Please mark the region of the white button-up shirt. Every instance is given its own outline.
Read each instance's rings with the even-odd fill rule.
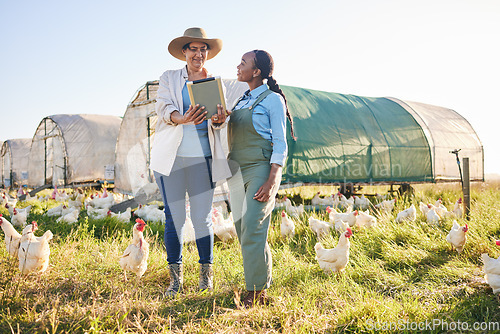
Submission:
[[[170,118],[171,112],[183,110],[182,88],[188,79],[187,67],[177,70],[169,70],[163,73],[160,78],[155,107],[158,117],[153,144],[151,150],[151,160],[150,167],[152,170],[164,175],[169,175],[176,157],[178,148],[182,140],[183,134],[183,126],[172,123]],[[213,126],[210,119],[208,119],[208,134],[212,158],[212,181],[215,182],[229,178],[231,174],[221,142],[219,128]]]

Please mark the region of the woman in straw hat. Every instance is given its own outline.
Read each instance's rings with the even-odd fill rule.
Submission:
[[[217,125],[218,118],[223,118],[220,112],[207,119],[204,107],[190,105],[186,81],[204,79],[211,76],[204,66],[206,61],[216,56],[222,48],[222,40],[209,38],[202,28],[190,28],[185,31],[183,36],[173,39],[168,47],[169,54],[187,63],[183,68],[176,70],[168,70],[160,77],[155,108],[158,116],[154,141],[151,151],[151,162],[150,167],[153,171],[162,196],[165,208],[165,229],[164,238],[170,274],[170,284],[166,292],[168,296],[174,297],[182,290],[183,280],[182,251],[183,235],[186,219],[186,191],[189,197],[191,221],[194,227],[200,266],[199,290],[211,290],[213,286],[213,272],[212,268],[214,235],[212,225],[211,212],[215,182],[231,176],[223,150]]]
[[[250,307],[257,303],[267,303],[266,289],[271,285],[272,259],[267,239],[270,220],[276,194],[280,185],[282,169],[287,155],[286,126],[286,118],[291,122],[291,136],[295,141],[292,118],[288,110],[285,96],[273,76],[274,62],[270,54],[262,50],[254,50],[244,54],[238,67],[237,76],[239,81],[248,83],[249,89],[237,102],[229,118],[228,127],[229,157],[234,175],[228,181],[230,191],[231,207],[237,233],[241,246],[247,294],[240,300],[240,307]],[[233,166],[237,166],[240,172],[235,172]]]

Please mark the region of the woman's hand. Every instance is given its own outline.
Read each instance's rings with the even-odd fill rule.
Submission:
[[[178,124],[194,123],[195,125],[200,124],[204,121],[207,113],[204,106],[200,108],[199,103],[193,107],[192,104],[183,116],[177,110],[171,113],[170,117],[172,121]]]
[[[253,198],[254,199],[261,202],[267,202],[270,198],[275,196],[278,190],[281,178],[282,167],[276,163],[272,163],[270,172],[267,180],[258,190],[255,194]]]
[[[271,197],[271,196],[275,191],[277,186],[276,182],[272,181],[268,179],[258,190],[254,196],[253,199],[254,199],[261,202],[267,202]]]
[[[227,118],[231,113],[230,111],[226,110],[221,106],[223,105],[218,104],[217,107],[218,113],[213,115],[211,118],[212,123],[217,124],[221,124],[225,122]]]

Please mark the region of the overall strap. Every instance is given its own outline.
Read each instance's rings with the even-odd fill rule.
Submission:
[[[248,108],[251,110],[255,108],[255,106],[256,106],[270,94],[273,92],[269,89],[267,89],[267,90],[260,94],[256,101]]]

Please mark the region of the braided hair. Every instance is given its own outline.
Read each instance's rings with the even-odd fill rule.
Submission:
[[[293,120],[289,112],[285,95],[272,75],[274,68],[274,63],[273,59],[269,53],[263,50],[253,50],[255,57],[255,67],[261,71],[261,75],[262,79],[267,79],[267,84],[270,90],[277,93],[281,95],[285,101],[286,115],[290,123],[291,137],[292,135],[293,141],[297,139],[294,134],[293,124]]]

